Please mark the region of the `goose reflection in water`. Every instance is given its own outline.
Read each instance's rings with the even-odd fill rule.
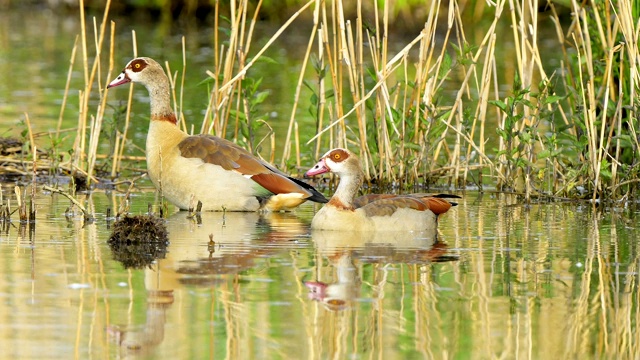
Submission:
[[[145,242],[125,243],[109,242],[114,258],[128,268],[144,269],[145,275],[145,287],[147,291],[147,300],[146,322],[142,325],[110,325],[107,330],[111,339],[118,344],[123,353],[138,355],[148,353],[159,345],[164,340],[166,317],[173,303],[174,291],[189,286],[207,287],[222,282],[220,275],[240,273],[255,266],[255,259],[273,254],[295,246],[291,240],[308,235],[308,225],[300,221],[293,213],[238,213],[204,212],[190,219],[182,212],[178,212],[166,220],[166,227],[170,242],[169,247],[162,247],[162,242],[151,244]]]
[[[331,281],[306,281],[305,285],[309,291],[308,298],[323,303],[327,310],[338,311],[351,307],[358,300],[362,284],[357,264],[379,264],[383,265],[392,264],[425,265],[436,262],[456,261],[459,257],[449,253],[447,244],[437,239],[437,229],[432,231],[418,232],[390,232],[386,233],[372,232],[357,232],[313,231],[312,235],[318,254],[328,259],[329,265],[326,269],[318,269],[317,274],[321,277],[325,274],[330,274]]]

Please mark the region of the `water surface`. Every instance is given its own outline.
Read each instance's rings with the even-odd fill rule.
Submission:
[[[633,225],[636,213],[601,212],[590,207],[561,204],[519,205],[514,199],[467,193],[458,206],[441,218],[437,234],[412,233],[362,234],[311,232],[308,225],[314,208],[310,205],[286,214],[205,213],[200,219],[188,219],[185,212],[174,213],[166,220],[170,245],[140,253],[134,246],[112,247],[107,242],[113,227],[104,217],[104,210],[115,198],[94,192],[92,199],[98,218],[93,224],[83,224],[82,216],[64,218],[68,200],[55,196],[38,196],[38,218],[34,231],[12,223],[0,236],[0,262],[4,265],[0,278],[0,344],[5,358],[101,358],[134,355],[146,358],[390,358],[567,358],[633,358],[640,355],[635,344],[638,317],[637,234]],[[145,204],[143,195],[136,202]]]

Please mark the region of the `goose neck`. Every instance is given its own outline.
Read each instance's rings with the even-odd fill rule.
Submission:
[[[332,202],[336,199],[334,203],[339,203],[343,207],[349,209],[353,209],[353,201],[357,193],[363,182],[364,175],[360,172],[356,173],[340,175],[340,181],[335,193],[332,198]]]
[[[176,118],[173,110],[171,106],[170,86],[166,76],[162,76],[156,81],[145,84],[150,96],[151,120],[164,120],[176,123]]]

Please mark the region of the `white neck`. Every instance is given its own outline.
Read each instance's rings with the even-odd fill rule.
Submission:
[[[174,113],[171,104],[170,88],[169,81],[163,73],[162,76],[156,77],[157,81],[155,81],[145,84],[150,96],[150,106],[151,118],[164,118]]]
[[[355,173],[351,173],[340,175],[340,181],[335,193],[332,198],[340,201],[344,207],[349,208],[353,208],[353,201],[359,189],[363,183],[364,175],[361,170]]]

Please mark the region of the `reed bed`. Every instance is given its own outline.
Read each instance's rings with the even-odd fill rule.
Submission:
[[[289,172],[296,173],[328,149],[339,146],[355,150],[362,158],[367,179],[378,186],[390,186],[400,191],[443,186],[453,189],[494,190],[519,194],[527,201],[534,199],[580,199],[618,201],[636,199],[638,182],[637,89],[640,80],[638,72],[638,5],[628,0],[608,3],[571,3],[571,15],[560,16],[553,3],[498,1],[491,3],[430,2],[423,29],[398,51],[391,50],[391,10],[388,1],[375,8],[359,0],[355,6],[356,17],[349,17],[343,1],[308,0],[257,50],[254,45],[256,26],[264,3],[236,0],[223,10],[214,2],[213,68],[208,71],[209,101],[201,123],[187,124],[183,116],[182,103],[187,54],[183,38],[183,63],[180,71],[173,71],[167,62],[166,69],[171,78],[175,108],[181,127],[190,132],[206,132],[231,139]],[[126,108],[124,131],[116,131],[106,154],[100,137],[108,101],[106,85],[114,74],[115,23],[109,20],[110,0],[105,3],[102,20],[86,21],[82,1],[79,8],[83,26],[73,48],[69,70],[82,66],[85,86],[77,91],[80,103],[73,157],[56,165],[87,177],[89,184],[100,181],[94,171],[107,162],[110,173],[100,175],[111,180],[122,175],[132,91]],[[268,120],[260,117],[257,111],[267,95],[261,88],[261,80],[252,77],[251,68],[257,61],[267,60],[263,54],[302,17],[311,24],[294,94],[286,133],[275,133]],[[554,24],[562,57],[561,66],[549,73],[543,65],[539,42],[540,7],[548,8],[544,16]],[[505,84],[496,74],[497,64],[504,60],[496,54],[496,42],[508,40],[514,44],[514,73]],[[492,19],[479,28],[465,29],[466,19]],[[65,100],[74,94],[68,83],[59,118],[69,114]],[[311,118],[316,130],[300,132],[300,123]],[[457,83],[454,97],[445,97],[442,88]],[[308,98],[312,109],[302,109]],[[284,144],[276,155],[276,142]]]
[[[313,139],[317,157],[322,149],[340,146],[359,149],[369,178],[385,183],[434,184],[436,177],[455,187],[489,188],[522,194],[527,201],[532,197],[559,198],[623,199],[634,195],[638,159],[632,155],[621,159],[639,147],[636,134],[637,38],[639,24],[634,21],[632,3],[623,1],[589,8],[573,1],[570,25],[564,28],[553,4],[548,4],[565,57],[562,67],[552,74],[546,74],[538,47],[539,2],[531,1],[518,3],[499,1],[484,11],[495,16],[478,43],[469,43],[462,21],[465,15],[456,3],[432,2],[423,31],[400,52],[391,55],[388,50],[389,8],[384,6],[376,14],[375,29],[365,27],[359,15],[354,22],[345,19],[342,2],[319,2],[314,15],[314,31],[309,44],[317,37],[317,48],[309,47],[308,52],[317,58],[317,134]],[[495,40],[507,36],[515,43],[516,63],[511,94],[502,98],[497,90],[505,85],[496,82]],[[451,80],[455,73],[462,78],[456,97],[447,104],[438,101],[441,86]],[[513,33],[505,34],[497,24],[509,20]],[[497,148],[487,148],[484,144],[498,138]],[[444,32],[443,42],[436,41],[439,31]],[[286,147],[282,164],[291,155]],[[295,124],[295,108],[290,123]],[[498,129],[487,132],[487,126]],[[592,64],[604,64],[597,69]]]

